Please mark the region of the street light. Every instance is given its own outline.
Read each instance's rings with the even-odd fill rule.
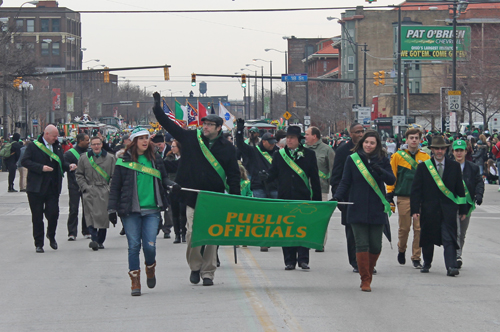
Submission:
[[[81,62],[83,63],[87,63],[92,61],[99,62],[101,61],[98,59],[92,59],[87,61]],[[84,51],[87,49],[82,48],[82,51]]]
[[[266,51],[265,52],[273,51],[281,53],[284,53],[285,57],[285,74],[288,74],[288,56],[287,51],[283,51],[272,48],[268,48],[264,50]],[[288,82],[285,82],[286,92],[286,111],[288,111]]]
[[[89,68],[89,69],[93,69],[97,67],[106,67],[106,65],[102,64],[98,64],[100,65],[96,65],[94,66]]]
[[[147,90],[147,88],[152,87],[157,87],[157,85],[152,85],[144,87],[144,93],[146,96]]]
[[[29,137],[27,136],[30,135],[29,124],[29,117],[27,101],[27,95],[28,91],[32,91],[33,89],[33,85],[23,81],[19,86],[19,89],[22,93],[22,105],[26,119],[25,124],[25,137]]]
[[[28,1],[21,4],[21,6],[19,8],[18,12],[16,14],[14,19],[17,19],[21,11],[22,7],[26,4],[38,5],[37,4],[41,1]],[[0,3],[1,5],[1,1]]]
[[[249,66],[260,67],[261,69],[261,81],[262,89],[261,87],[262,93],[262,115],[263,117],[265,113],[264,108],[264,79],[263,70],[263,66],[260,66],[252,64],[246,64],[247,68]]]
[[[247,68],[242,68],[239,70],[243,71],[248,70],[246,71],[254,72],[254,116],[256,120],[257,118],[257,71],[253,71]],[[248,94],[250,97],[250,84],[248,84]]]
[[[272,114],[273,97],[272,82],[272,62],[271,60],[257,59],[253,59],[253,61],[260,61],[269,62],[270,66],[270,77],[271,75],[270,82],[270,110],[269,108],[270,113],[268,114]]]

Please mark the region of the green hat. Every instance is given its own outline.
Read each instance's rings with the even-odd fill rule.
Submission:
[[[259,131],[260,130],[256,127],[253,127],[248,131],[258,133]]]
[[[455,140],[452,146],[453,150],[461,149],[465,150],[467,146],[466,142],[463,140]]]
[[[150,135],[150,132],[145,129],[139,126],[132,131],[132,133],[129,138],[130,138],[131,141],[134,140],[135,137],[143,136],[147,135],[149,139]]]
[[[422,144],[422,146],[427,146],[428,144],[428,142],[427,141],[423,141]]]

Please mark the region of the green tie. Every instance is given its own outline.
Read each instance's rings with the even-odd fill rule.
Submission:
[[[438,172],[441,178],[442,178],[443,174],[443,167],[442,163],[438,163]]]

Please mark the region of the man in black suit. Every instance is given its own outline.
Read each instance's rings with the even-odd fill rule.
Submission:
[[[28,199],[32,215],[33,233],[37,253],[43,253],[44,239],[44,226],[43,217],[44,213],[48,222],[47,231],[47,238],[49,239],[51,248],[57,250],[58,246],[55,237],[59,212],[59,196],[61,191],[63,174],[64,171],[72,171],[77,168],[77,164],[70,164],[64,161],[63,156],[63,151],[58,141],[58,131],[56,127],[52,125],[48,125],[45,129],[43,134],[36,140],[27,146],[25,153],[21,162],[22,166],[28,169],[27,184],[27,190]]]
[[[14,188],[14,183],[17,167],[17,162],[20,157],[21,144],[19,143],[20,135],[19,133],[14,133],[12,137],[11,144],[11,153],[9,157],[4,159],[6,167],[9,173],[8,180],[8,192],[18,192]]]
[[[433,259],[434,245],[443,245],[445,261],[448,276],[455,276],[459,274],[456,257],[459,246],[457,239],[457,214],[461,214],[459,219],[464,220],[467,213],[467,206],[465,202],[465,193],[460,164],[446,157],[446,150],[449,146],[442,136],[434,136],[430,147],[434,157],[418,165],[412,185],[410,202],[412,218],[416,219],[420,216],[421,230],[420,245],[422,249],[424,264],[421,270],[422,273],[428,273]]]
[[[344,169],[344,166],[347,159],[353,152],[351,151],[357,143],[363,136],[365,129],[360,123],[353,123],[351,126],[349,131],[351,139],[345,143],[342,143],[336,150],[330,181],[332,196],[333,197],[342,178]],[[358,273],[358,268],[356,258],[356,249],[353,231],[350,224],[347,223],[347,210],[339,206],[341,210],[341,222],[345,227],[345,231],[347,243],[348,259],[350,264],[353,268],[353,272]]]
[[[459,163],[461,167],[463,180],[466,184],[469,195],[466,194],[468,212],[466,218],[462,220],[459,219],[458,236],[460,248],[457,251],[457,267],[461,269],[462,263],[462,253],[466,234],[470,220],[470,214],[475,207],[476,204],[481,205],[483,200],[484,190],[484,183],[478,166],[470,161],[465,160],[466,152],[466,142],[462,140],[455,140],[453,143],[453,153],[455,160]]]
[[[302,137],[300,126],[289,126],[287,132],[285,148],[275,152],[273,155],[272,162],[267,182],[270,183],[277,179],[278,183],[278,199],[293,200],[307,200],[322,201],[321,187],[315,152],[311,149],[307,149],[299,142]],[[294,247],[282,247],[286,267],[285,270],[295,270],[297,263],[303,269],[309,269],[309,248],[298,246]]]

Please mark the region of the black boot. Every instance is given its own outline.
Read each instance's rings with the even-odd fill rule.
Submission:
[[[174,242],[174,244],[181,243],[181,239],[180,235],[176,234],[175,237],[173,244]]]
[[[186,234],[182,234],[182,242],[185,243],[186,241]]]

